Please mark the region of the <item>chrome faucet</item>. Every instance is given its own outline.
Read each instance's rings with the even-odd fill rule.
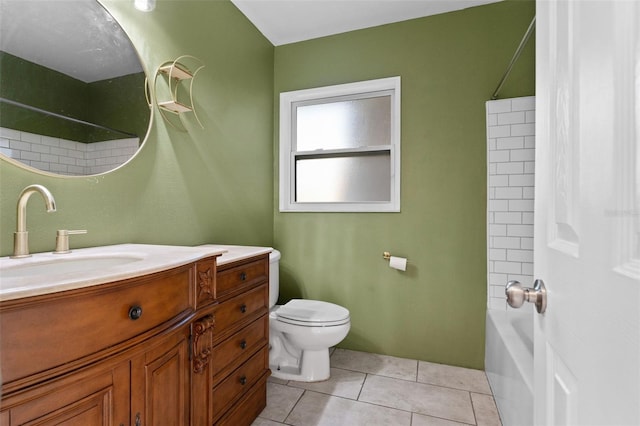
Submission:
[[[14,252],[12,258],[20,258],[29,257],[28,237],[28,233],[26,229],[26,207],[29,199],[32,194],[37,192],[41,194],[44,199],[47,211],[48,212],[52,212],[56,211],[56,207],[55,200],[51,193],[48,189],[41,185],[33,184],[35,185],[30,185],[23,189],[18,199],[17,208],[17,230],[14,234]]]

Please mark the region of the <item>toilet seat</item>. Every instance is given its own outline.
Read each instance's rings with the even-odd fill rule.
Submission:
[[[289,324],[310,327],[326,327],[343,325],[350,322],[349,312],[346,308],[332,303],[320,301],[303,299],[294,299],[281,306],[275,312],[277,320]]]

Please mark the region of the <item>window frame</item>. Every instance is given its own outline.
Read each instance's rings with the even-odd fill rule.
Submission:
[[[401,78],[397,76],[393,77],[279,93],[280,94],[279,167],[279,212],[400,212],[401,136]],[[342,149],[332,149],[308,151],[293,151],[296,127],[294,120],[294,108],[299,104],[319,104],[339,101],[341,97],[354,99],[374,97],[376,92],[389,93],[391,102],[390,117],[390,145],[373,145]],[[295,202],[296,178],[296,158],[307,158],[318,156],[328,158],[348,154],[368,153],[378,151],[388,151],[390,156],[390,200],[382,202]]]

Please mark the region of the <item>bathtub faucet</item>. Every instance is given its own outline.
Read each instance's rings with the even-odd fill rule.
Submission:
[[[55,200],[51,193],[48,189],[41,185],[36,184],[25,187],[19,196],[17,206],[17,230],[14,234],[14,252],[12,258],[20,258],[29,257],[28,236],[28,232],[26,228],[26,206],[31,195],[36,192],[41,194],[44,199],[47,212],[56,212],[56,205]]]

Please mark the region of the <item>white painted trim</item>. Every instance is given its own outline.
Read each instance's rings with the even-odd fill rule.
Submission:
[[[400,76],[322,87],[280,93],[280,124],[279,145],[280,149],[279,160],[280,165],[279,178],[279,211],[284,212],[400,212],[401,144],[401,81]],[[294,201],[294,185],[293,180],[295,163],[292,159],[292,122],[291,115],[293,103],[367,93],[366,92],[392,91],[391,100],[391,135],[392,143],[390,149],[391,189],[390,202],[352,203],[298,203]],[[356,152],[361,149],[357,148],[348,152]],[[332,152],[328,150],[321,153],[327,153]]]

